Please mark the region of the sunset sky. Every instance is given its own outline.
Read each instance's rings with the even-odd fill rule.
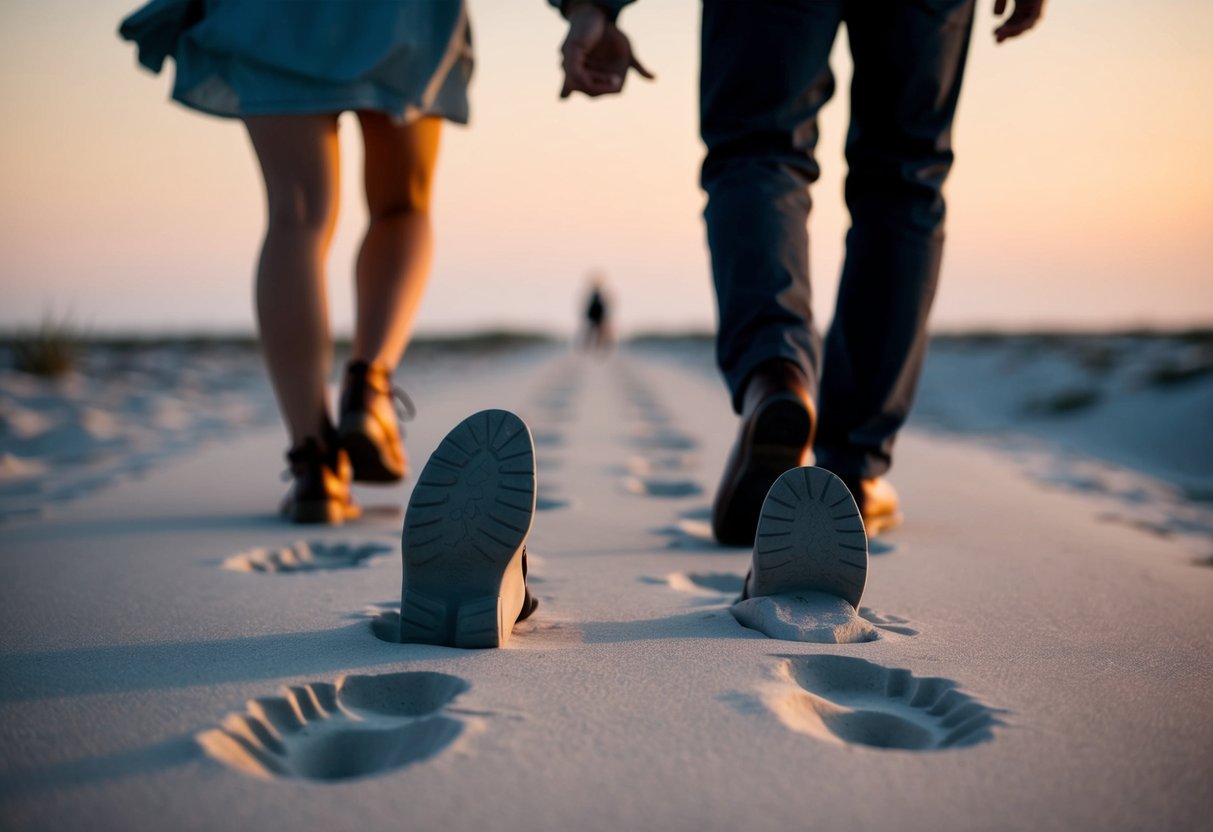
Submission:
[[[993,0],[982,0],[956,130],[957,163],[949,184],[948,245],[934,323],[937,329],[1213,324],[1213,4],[1207,0],[1051,0],[1040,29],[999,47],[993,44]],[[435,272],[418,326],[422,332],[460,331],[489,325],[571,331],[590,269],[606,273],[624,331],[713,327],[714,312],[701,219],[696,101],[698,5],[694,0],[641,0],[620,18],[639,55],[659,77],[654,84],[632,77],[622,98],[560,102],[557,50],[565,25],[541,0],[471,0],[477,58],[471,127],[446,130],[437,179]],[[252,330],[251,276],[264,222],[261,183],[241,124],[196,114],[167,100],[172,69],[157,77],[137,67],[133,47],[116,37],[117,22],[137,4],[110,0],[5,0],[0,6],[0,85],[6,112],[0,130],[0,328],[35,324],[47,311],[98,331]],[[841,200],[849,60],[843,31],[834,51],[840,92],[824,112],[812,230],[815,305],[824,322],[830,317],[847,219]],[[350,264],[363,227],[357,126],[343,120],[343,204],[329,275],[335,329],[349,332]]]

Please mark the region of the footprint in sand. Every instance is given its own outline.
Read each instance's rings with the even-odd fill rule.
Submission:
[[[822,592],[793,592],[783,594],[750,598],[733,604],[730,611],[741,625],[780,640],[816,643],[861,643],[894,636],[917,636],[919,632],[910,621],[899,616],[879,613],[867,607],[862,607],[857,611],[844,599]]]
[[[546,496],[542,494],[537,494],[535,509],[538,512],[543,512],[564,509],[572,505],[571,501],[551,496]]]
[[[670,451],[688,451],[698,449],[699,443],[693,437],[673,429],[660,428],[652,430],[642,430],[631,437],[630,441],[633,446],[645,450]]]
[[[734,597],[742,592],[744,585],[744,577],[733,573],[711,572],[701,572],[683,573],[678,572],[667,575],[663,582],[677,591],[702,593],[706,592],[725,596]]]
[[[558,431],[541,429],[533,431],[532,435],[533,443],[537,448],[544,447],[552,448],[561,447],[565,444],[564,435]]]
[[[693,456],[686,454],[667,453],[630,457],[626,464],[626,471],[635,476],[645,476],[662,472],[678,472],[690,470],[696,467],[697,461]]]
[[[346,542],[340,543],[297,541],[285,547],[258,547],[227,557],[222,564],[223,568],[244,572],[287,573],[352,568],[366,564],[373,557],[389,553],[395,549],[394,545],[381,542]]]
[[[623,491],[640,496],[677,498],[700,495],[703,490],[701,486],[691,480],[653,477],[625,477],[622,482]]]
[[[971,746],[994,738],[994,727],[1002,724],[998,712],[958,689],[956,682],[938,677],[919,677],[904,669],[891,669],[853,657],[819,655],[785,657],[777,672],[780,682],[765,693],[762,701],[787,728],[833,744],[917,751],[934,751]]]
[[[860,607],[859,616],[874,625],[881,630],[906,636],[917,636],[920,632],[910,620],[897,615],[886,613],[880,613],[868,607]]]
[[[672,525],[654,529],[654,533],[669,537],[665,548],[674,549],[725,549],[715,539],[710,522],[702,520],[683,518]]]
[[[690,602],[696,606],[719,605],[726,605],[735,599],[742,590],[743,580],[741,576],[732,573],[712,572],[675,572],[667,575],[663,578],[647,577],[640,578],[642,583],[664,586],[691,596]]]
[[[406,672],[375,676],[344,676],[334,684],[319,682],[283,689],[283,696],[249,700],[245,712],[230,714],[219,727],[199,734],[196,739],[208,756],[243,773],[265,779],[288,778],[324,781],[337,781],[386,773],[435,756],[455,741],[464,730],[464,722],[441,713],[453,700],[471,687],[465,680],[436,672]]]
[[[881,638],[879,631],[910,637],[918,635],[920,631],[912,626],[911,620],[892,614],[878,612],[868,607],[860,607],[857,617],[871,627],[855,623],[856,615],[850,605],[830,596],[823,596],[817,600],[819,610],[833,611],[837,608],[837,622],[832,626],[819,615],[810,623],[803,620],[778,620],[773,624],[763,621],[763,625],[776,632],[781,628],[787,631],[769,637],[800,641],[823,641],[827,643],[846,643],[838,637],[844,637],[853,631],[863,637],[845,640],[862,642]],[[744,588],[744,578],[741,574],[722,572],[674,572],[661,579],[645,578],[643,582],[665,585],[674,590],[698,596],[701,602],[748,604],[754,602],[751,607],[778,601],[781,596],[772,596],[767,603],[759,599],[749,599],[745,602],[737,601]],[[819,593],[801,593],[804,597],[791,599],[795,603],[803,605],[814,600],[805,598]],[[748,618],[763,618],[751,611]],[[819,638],[805,638],[815,634]],[[761,631],[761,627],[750,627]]]

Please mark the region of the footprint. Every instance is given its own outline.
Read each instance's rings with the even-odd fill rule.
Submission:
[[[258,547],[227,557],[222,564],[223,568],[246,572],[283,573],[352,568],[365,564],[370,558],[394,551],[394,545],[379,542],[339,543],[297,541],[285,547]]]
[[[536,467],[537,471],[555,471],[563,468],[563,462],[558,458],[547,454],[537,453],[536,458]]]
[[[564,509],[570,507],[574,501],[559,496],[560,489],[540,484],[537,488],[535,507],[535,511],[550,511]]]
[[[536,498],[535,511],[549,511],[567,508],[572,504],[571,501],[539,494]]]
[[[868,607],[860,607],[859,616],[882,630],[906,636],[918,636],[921,631],[911,626],[909,620],[893,614],[879,613]]]
[[[642,496],[675,498],[693,496],[701,494],[703,490],[697,483],[687,480],[632,477],[626,477],[623,481],[623,488],[626,492]]]
[[[684,573],[676,572],[670,574],[661,582],[676,590],[691,593],[711,593],[731,600],[742,592],[744,585],[744,577],[733,573],[711,572],[700,572]]]
[[[674,549],[722,549],[721,545],[716,541],[709,521],[685,518],[672,525],[654,529],[653,533],[669,537],[665,548]]]
[[[919,677],[904,669],[890,669],[858,658],[826,655],[787,656],[777,670],[782,683],[768,691],[762,701],[787,728],[834,744],[917,751],[931,751],[971,746],[994,738],[994,727],[1002,724],[998,712],[958,689],[956,682],[938,677]]]
[[[244,713],[230,714],[219,727],[199,734],[196,740],[210,757],[243,773],[265,779],[282,778],[334,781],[382,774],[431,758],[453,743],[465,729],[462,722],[440,712],[470,686],[464,679],[436,672],[403,672],[376,676],[344,676],[335,684],[319,682],[283,689],[283,696],[250,700]]]
[[[755,597],[737,602],[730,607],[730,612],[742,626],[762,633],[773,639],[811,643],[844,644],[870,642],[881,637],[875,625],[859,615],[849,602],[837,596],[819,592],[790,592],[781,594]]]
[[[892,544],[877,537],[871,537],[868,541],[868,554],[874,556],[888,554],[896,551],[896,545]]]
[[[659,472],[675,472],[693,469],[697,464],[695,457],[687,454],[668,453],[658,455],[632,456],[627,462],[627,471],[631,474],[637,476],[644,476]]]
[[[560,432],[553,430],[535,430],[532,435],[533,442],[536,447],[562,447],[565,443],[564,437]]]
[[[687,451],[697,449],[699,444],[693,437],[675,430],[662,428],[638,433],[631,438],[631,442],[636,448],[666,451]]]

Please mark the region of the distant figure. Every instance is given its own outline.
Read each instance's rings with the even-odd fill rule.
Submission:
[[[467,88],[473,61],[467,12],[463,0],[402,0],[368,3],[335,0],[283,3],[230,0],[153,0],[122,22],[121,36],[138,44],[140,62],[157,73],[168,55],[176,61],[173,99],[203,113],[243,120],[263,173],[267,199],[267,228],[256,271],[256,303],[263,353],[290,439],[287,457],[293,482],[281,512],[294,523],[340,523],[361,514],[350,494],[350,479],[375,483],[399,482],[407,469],[390,378],[406,347],[430,271],[432,255],[430,197],[442,121],[468,122]],[[331,362],[325,266],[338,211],[338,116],[346,110],[356,112],[365,149],[363,179],[370,221],[355,264],[356,316],[351,359],[345,370],[337,418],[333,418],[325,395]]]
[[[713,504],[713,530],[721,543],[752,546],[763,500],[776,479],[815,452],[817,464],[837,474],[852,492],[870,535],[900,522],[899,498],[886,480],[896,435],[908,415],[925,354],[927,317],[936,289],[943,248],[944,182],[953,161],[951,134],[977,0],[703,0],[701,29],[700,128],[707,151],[700,180],[708,198],[705,216],[718,309],[717,361],[742,422]],[[852,221],[833,323],[823,345],[811,313],[808,256],[809,185],[820,175],[815,155],[818,111],[836,92],[828,55],[844,22],[854,65],[846,156],[849,166],[845,195]],[[550,0],[568,17],[562,96],[619,93],[630,70],[650,79],[615,20],[630,0]],[[998,42],[1023,34],[1040,20],[1045,0],[993,0],[996,16],[1013,9],[993,34]]]
[[[613,345],[613,336],[610,319],[608,301],[603,288],[603,279],[595,277],[593,281],[585,312],[584,332],[581,340],[583,351],[608,353]]]

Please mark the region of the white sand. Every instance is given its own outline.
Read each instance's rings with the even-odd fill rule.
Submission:
[[[341,529],[299,530],[274,520],[282,447],[277,427],[259,428],[160,462],[147,473],[0,527],[0,826],[9,829],[773,830],[1196,829],[1213,817],[1213,569],[1194,565],[1191,535],[1100,519],[1126,494],[1045,483],[1012,452],[912,429],[901,439],[894,481],[903,495],[907,523],[874,547],[861,615],[879,638],[854,645],[778,641],[742,627],[728,611],[748,564],[748,552],[713,546],[706,532],[706,509],[735,426],[721,385],[691,365],[618,356],[605,364],[553,352],[498,364],[484,363],[410,387],[421,414],[408,428],[408,448],[416,469],[455,422],[483,407],[509,407],[530,422],[537,440],[540,508],[528,546],[540,609],[503,650],[471,652],[386,642],[375,636],[399,599],[399,554],[374,555],[375,544],[396,545],[409,487],[360,491],[367,519]],[[1151,495],[1164,487],[1117,468],[1116,476]],[[40,476],[5,463],[4,484]]]

